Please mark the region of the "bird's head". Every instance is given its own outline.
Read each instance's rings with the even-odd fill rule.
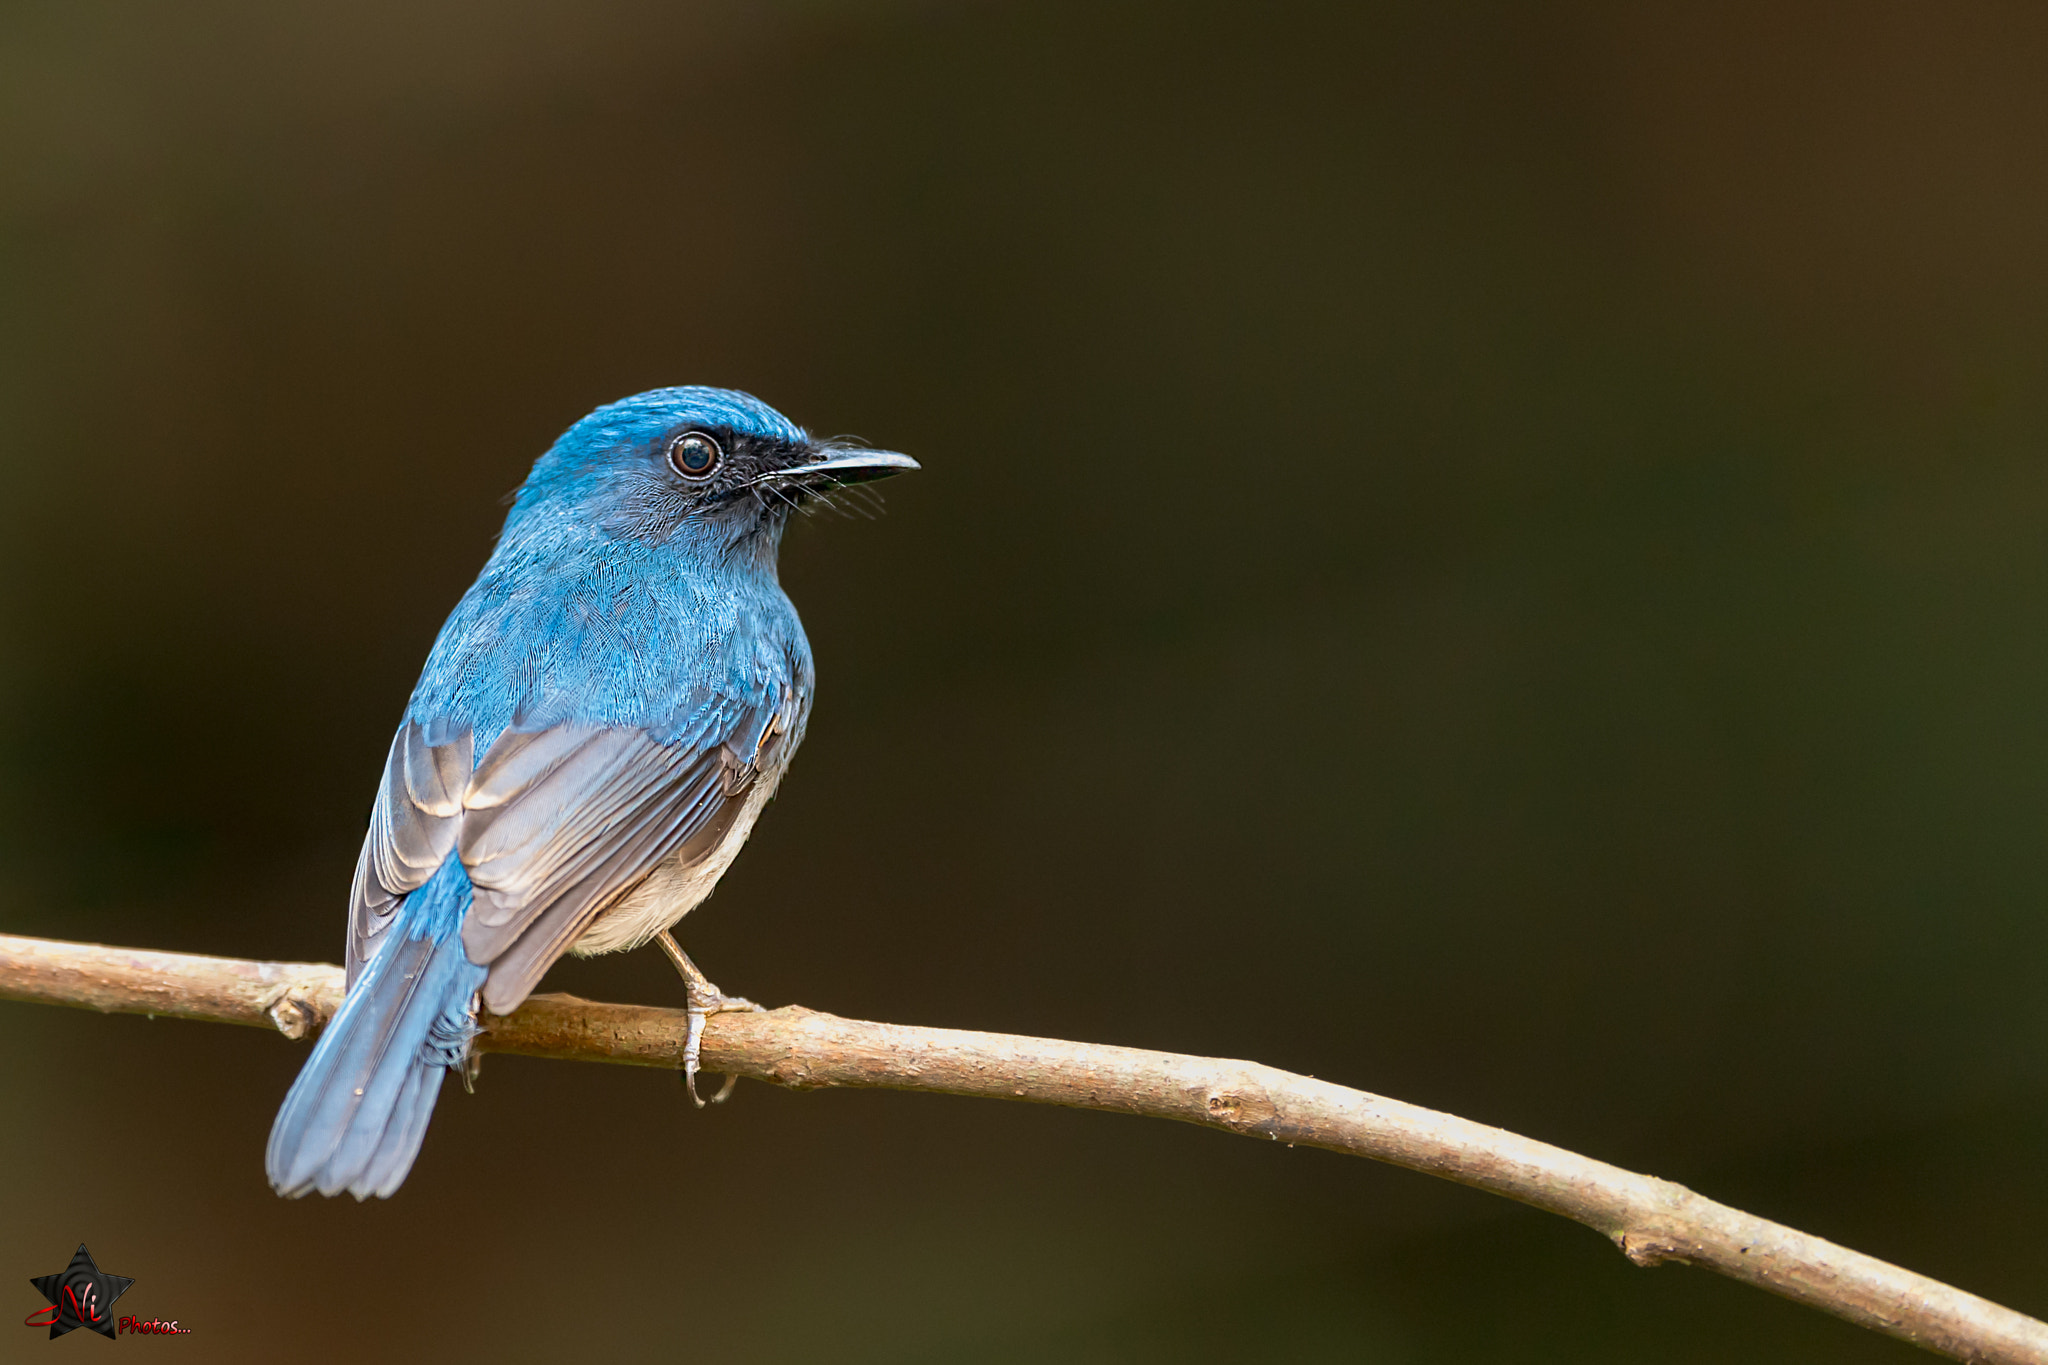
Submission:
[[[570,428],[538,462],[515,496],[507,534],[527,523],[572,521],[612,536],[663,545],[682,533],[734,553],[753,552],[771,556],[789,515],[839,489],[919,468],[908,456],[835,440],[819,440],[752,396],[732,390],[690,386],[648,391],[599,408]]]

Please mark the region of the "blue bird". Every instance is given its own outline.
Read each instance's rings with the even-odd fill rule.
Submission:
[[[564,951],[587,956],[659,942],[684,977],[689,1016],[683,1073],[693,1101],[704,1016],[752,1004],[717,992],[668,932],[715,888],[777,786],[804,734],[814,689],[811,648],[776,573],[779,545],[791,514],[841,488],[919,467],[904,455],[815,439],[757,399],[731,390],[682,386],[644,393],[598,409],[569,429],[537,462],[516,496],[493,554],[440,632],[389,751],[352,889],[346,949],[348,991],[280,1108],[266,1151],[268,1177],[278,1193],[389,1197],[404,1180],[420,1148],[445,1072],[466,1070],[479,1011],[511,1013]]]

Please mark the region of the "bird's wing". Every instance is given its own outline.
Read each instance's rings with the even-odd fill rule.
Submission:
[[[646,730],[566,723],[535,731],[510,731],[491,748],[470,785],[458,848],[476,891],[462,937],[471,960],[492,966],[483,999],[494,1013],[507,1013],[525,999],[546,969],[608,908],[672,855],[686,864],[706,859],[720,847],[762,765],[771,762],[787,725],[776,725],[782,708],[768,705],[725,705],[699,735],[683,740],[660,738]]]
[[[406,895],[424,884],[455,846],[464,794],[473,770],[471,731],[442,724],[429,727],[408,720],[394,737],[354,879],[346,954],[347,982],[352,986]]]
[[[718,850],[762,767],[775,765],[802,714],[798,688],[771,685],[755,698],[702,695],[676,725],[650,728],[569,722],[503,732],[471,773],[467,733],[437,748],[428,729],[412,723],[400,729],[358,871],[350,947],[351,981],[406,893],[422,884],[451,850],[459,854],[475,889],[462,940],[470,960],[492,967],[482,997],[493,1013],[507,1014],[525,999],[546,969],[606,910],[673,854],[689,865]],[[460,766],[461,780],[436,784],[413,774],[452,775]]]

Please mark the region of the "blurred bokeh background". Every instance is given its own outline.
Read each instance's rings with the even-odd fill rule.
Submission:
[[[486,555],[507,492],[559,430],[600,401],[671,382],[742,386],[810,425],[914,452],[927,472],[886,486],[888,516],[799,524],[784,561],[821,665],[811,735],[781,798],[685,942],[729,990],[848,1014],[1247,1056],[1459,1112],[1661,1175],[2035,1312],[2048,1312],[2048,250],[2048,12],[2033,4],[443,4],[12,3],[0,29],[0,929],[261,958],[337,960],[345,891],[386,740],[437,625]],[[262,1142],[305,1049],[254,1031],[0,1004],[0,1266],[20,1298],[80,1242],[136,1285],[121,1309],[183,1321],[194,1358],[833,1361],[1907,1361],[1912,1351],[1698,1271],[1637,1271],[1593,1234],[1496,1199],[1366,1163],[1154,1123],[915,1095],[741,1093],[700,1116],[666,1074],[493,1057],[474,1096],[446,1093],[419,1166],[390,1203],[278,1202],[262,1180]],[[558,968],[551,988],[679,1004],[673,973],[647,953]],[[60,1349],[9,1327],[7,1357]]]

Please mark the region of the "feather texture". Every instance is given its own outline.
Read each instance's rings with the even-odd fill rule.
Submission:
[[[347,980],[352,984],[359,975],[378,937],[389,925],[404,895],[423,885],[453,849],[472,763],[470,730],[443,726],[441,743],[431,742],[429,728],[408,720],[394,737],[352,888],[350,930],[346,951]]]
[[[450,860],[407,901],[410,932],[394,933],[380,945],[292,1087],[274,1123],[265,1158],[271,1181],[278,1192],[295,1198],[313,1190],[330,1195],[346,1190],[360,1199],[395,1191],[417,1155],[445,1070],[460,1063],[474,1028],[471,1001],[486,974],[461,951],[458,929],[470,889],[458,862]]]

